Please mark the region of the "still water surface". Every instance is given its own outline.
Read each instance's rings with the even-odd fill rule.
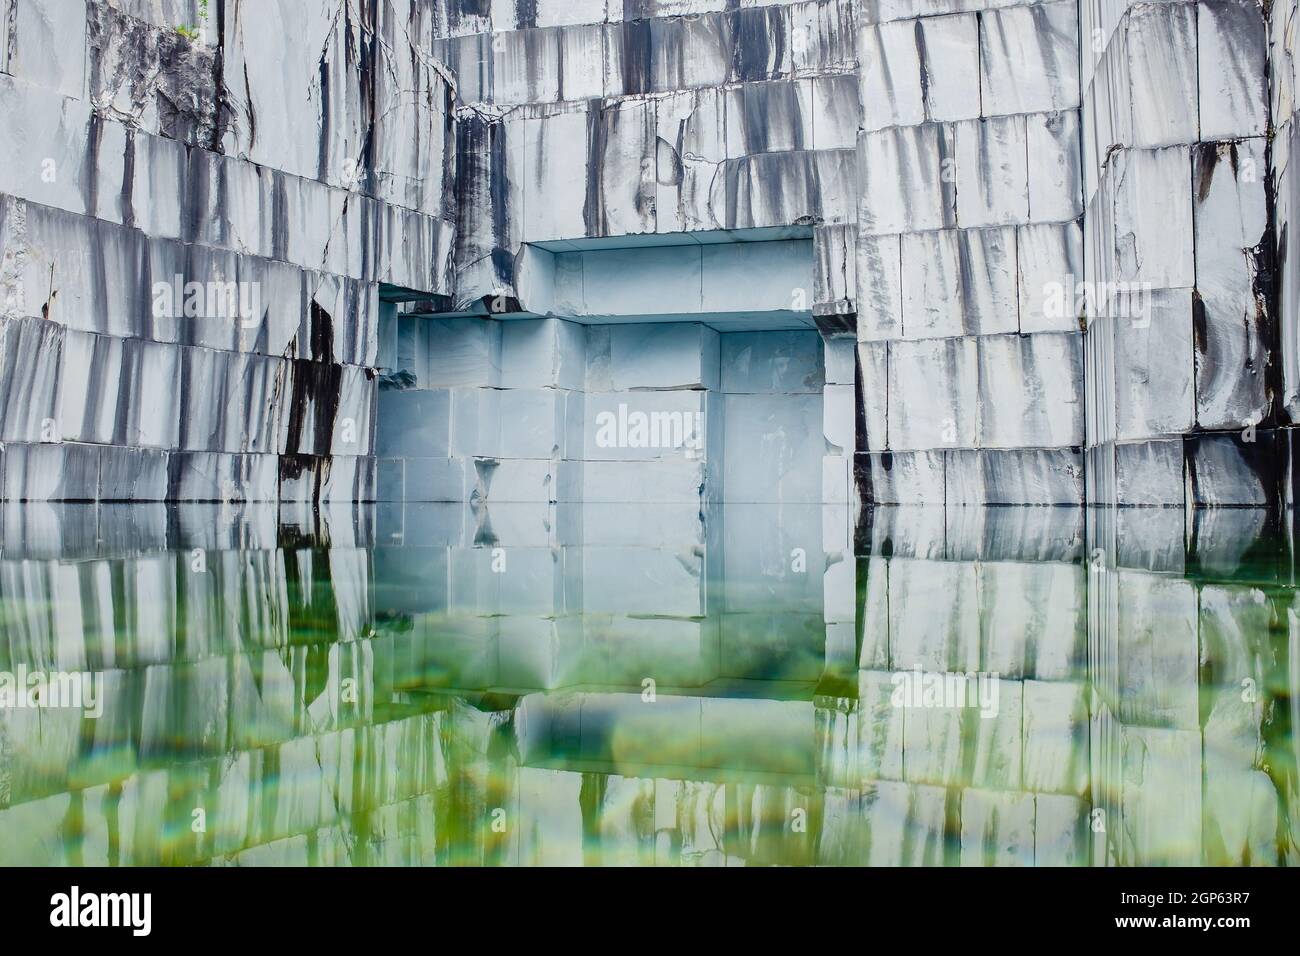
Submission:
[[[681,506],[360,506],[301,516],[269,506],[8,505],[3,512],[0,593],[0,864],[453,865],[687,865],[854,864],[992,865],[1291,864],[1299,862],[1296,721],[1300,719],[1300,618],[1292,531],[1263,511],[1004,509],[886,509],[854,528],[843,508],[735,505],[706,509]],[[71,707],[57,675],[79,678],[89,698]],[[44,679],[43,700],[3,691]]]

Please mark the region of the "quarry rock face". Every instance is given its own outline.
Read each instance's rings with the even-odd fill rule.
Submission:
[[[0,13],[0,292],[0,492],[6,500],[663,500],[745,500],[880,504],[1290,504],[1300,373],[1293,313],[1300,286],[1290,235],[1300,200],[1293,165],[1296,59],[1288,8],[1225,0],[1131,4],[957,0],[542,0],[526,4],[450,0],[7,0]]]
[[[1291,551],[1279,568],[1260,561],[1276,509],[1294,504],[1300,400],[1300,190],[1295,3],[948,0],[0,0],[0,600],[5,668],[89,670],[102,682],[107,719],[91,729],[76,711],[6,710],[0,728],[0,861],[125,862],[581,862],[599,831],[606,862],[1159,863],[1294,861],[1297,786],[1277,688],[1295,685],[1272,636],[1300,633]],[[895,677],[980,673],[997,705],[984,714],[896,707]],[[138,823],[213,796],[210,835]],[[498,841],[479,827],[506,792],[523,822]],[[662,682],[653,721],[640,703],[647,673]]]
[[[1280,486],[1289,467],[1289,433],[1273,427],[1285,424],[1281,369],[1285,367],[1286,314],[1277,302],[1275,244],[1284,244],[1286,227],[1270,212],[1270,179],[1279,175],[1267,141],[1272,122],[1264,76],[1268,25],[1252,4],[1203,3],[1133,6],[1119,14],[1089,10],[1090,25],[1105,42],[1085,57],[1086,107],[1096,128],[1085,144],[1087,275],[1114,305],[1090,313],[1086,340],[1088,368],[1088,479],[1091,496],[1108,503],[1254,504],[1292,499]],[[1134,308],[1134,295],[1146,297],[1146,307]]]

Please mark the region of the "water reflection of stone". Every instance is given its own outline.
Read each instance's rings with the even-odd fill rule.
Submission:
[[[869,516],[859,534],[862,625],[856,693],[822,705],[822,766],[829,782],[846,789],[845,863],[1078,865],[1090,862],[1088,832],[1087,672],[1082,512],[1065,509],[944,510],[893,508]],[[917,668],[929,672],[997,674],[997,715],[987,719],[974,709],[892,707],[892,674]]]
[[[1143,509],[1112,513],[1053,509],[882,509],[861,522],[854,545],[844,509],[725,505],[706,512],[675,506],[383,506],[297,516],[271,508],[22,505],[5,510],[0,568],[0,669],[87,670],[103,676],[108,697],[102,720],[64,710],[0,709],[0,863],[770,863],[1084,864],[1295,862],[1297,642],[1289,549],[1269,552],[1271,525],[1262,512]],[[970,708],[899,708],[890,703],[895,673],[996,673],[997,715]]]
[[[1094,799],[1115,824],[1093,850],[1099,861],[1127,863],[1294,864],[1297,858],[1295,701],[1300,698],[1293,549],[1268,512],[1255,509],[1218,509],[1188,513],[1178,508],[1095,512],[1089,528],[1089,653],[1094,693],[1091,733]]]

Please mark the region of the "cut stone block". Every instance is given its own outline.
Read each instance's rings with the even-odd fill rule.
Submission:
[[[946,810],[947,792],[943,788],[881,781],[862,791],[860,816],[865,817],[870,850],[867,856],[867,866],[902,866],[941,865],[945,859]]]
[[[1269,408],[1264,370],[1269,363],[1266,330],[1270,321],[1265,298],[1259,294],[1262,265],[1259,252],[1267,225],[1265,182],[1254,172],[1266,163],[1262,139],[1236,143],[1199,145],[1193,153],[1193,174],[1196,190],[1194,209],[1197,292],[1193,302],[1195,349],[1197,421],[1202,428],[1239,428],[1262,421]]]
[[[906,20],[865,26],[858,37],[859,55],[862,63],[859,78],[865,130],[877,130],[889,127],[914,125],[924,122],[926,114],[921,82],[922,70],[919,47],[916,41],[916,24]]]
[[[1180,439],[1119,444],[1115,446],[1116,503],[1125,505],[1180,506],[1184,503],[1183,444]]]
[[[557,463],[553,461],[526,459],[497,459],[480,457],[473,459],[475,487],[472,498],[498,502],[549,502],[557,500]]]
[[[1258,9],[1222,0],[1210,0],[1197,5],[1197,42],[1200,139],[1208,141],[1263,135],[1267,128],[1266,49],[1265,22]]]
[[[826,447],[821,425],[823,401],[820,396],[760,395],[727,394],[725,398],[726,444],[723,484],[728,501],[812,503],[821,499],[821,459]]]
[[[999,117],[953,124],[957,223],[966,228],[1029,221],[1030,207],[1026,117]]]
[[[582,464],[580,499],[563,496],[559,500],[580,500],[591,503],[675,503],[698,502],[708,494],[704,462],[671,459],[651,462],[586,462]]]
[[[1143,296],[1148,304],[1133,318],[1115,319],[1114,330],[1116,400],[1115,417],[1117,436],[1122,439],[1155,437],[1184,432],[1192,427],[1195,411],[1191,289],[1153,292]]]
[[[450,453],[451,390],[385,390],[378,393],[378,428],[376,440],[376,454],[385,458],[421,458],[448,457]]]
[[[680,458],[708,458],[708,426],[714,414],[711,405],[721,397],[706,398],[707,393],[696,390],[657,390],[633,392],[588,393],[584,400],[586,420],[579,454],[586,460],[632,461]]]
[[[855,454],[855,471],[858,486],[866,504],[886,505],[919,504],[942,505],[945,499],[944,474],[944,453],[940,451],[919,451],[914,452]]]
[[[1264,507],[1272,500],[1271,483],[1275,466],[1274,435],[1268,431],[1249,435],[1251,441],[1235,433],[1198,435],[1184,440],[1185,468],[1189,506],[1244,505]]]
[[[718,388],[720,371],[718,333],[693,323],[595,327],[589,333],[588,360],[588,390],[595,391],[682,388]]]
[[[1083,503],[1083,457],[1074,449],[957,450],[945,452],[946,502],[949,507],[962,507],[1000,505],[1078,505]]]
[[[404,460],[404,499],[409,501],[458,502],[469,500],[470,492],[475,488],[471,463],[463,458],[409,458]]]
[[[568,429],[566,418],[569,393],[558,389],[540,388],[536,389],[503,389],[496,394],[500,428],[500,435],[497,450],[500,457],[554,459],[562,458],[567,447]]]
[[[1082,800],[1067,796],[1039,793],[1034,795],[1035,809],[1034,834],[1035,844],[1034,865],[1039,867],[1052,866],[1085,866],[1090,860],[1088,841],[1089,805]]]
[[[979,340],[979,443],[987,448],[1056,447],[1083,444],[1082,336],[1041,334],[1030,336],[990,336]]]
[[[1069,291],[1076,289],[1083,277],[1083,231],[1079,222],[1058,224],[1031,224],[1018,227],[1016,243],[1019,297],[1019,332],[1024,333],[1051,331],[1070,332],[1080,330],[1078,312],[1067,307]]]
[[[475,319],[424,319],[424,334],[427,345],[427,387],[441,388],[453,386],[497,386],[501,384],[502,348],[502,323]]]
[[[978,354],[976,340],[969,338],[891,343],[889,358],[889,448],[896,450],[920,450],[948,447],[972,447],[978,443]]]
[[[817,394],[822,391],[825,375],[822,358],[822,340],[816,332],[727,333],[721,336],[721,391],[729,393]]]
[[[1111,159],[1112,169],[1108,174],[1109,182],[1102,190],[1110,192],[1113,204],[1113,233],[1107,233],[1112,244],[1100,250],[1107,261],[1114,255],[1114,281],[1144,284],[1157,290],[1189,288],[1194,284],[1192,196],[1186,185],[1190,176],[1190,156],[1187,146],[1176,146],[1162,149],[1118,151]],[[1102,222],[1102,229],[1112,227]]]
[[[957,156],[952,127],[935,124],[898,127],[860,134],[858,152],[861,199],[858,216],[862,236],[874,236],[938,229],[957,225],[957,184],[951,170],[961,168]],[[980,223],[962,220],[962,225],[976,225]],[[978,175],[972,163],[970,177]],[[973,181],[968,188],[981,189]],[[976,148],[973,141],[968,148]]]
[[[862,379],[861,400],[865,429],[863,445],[858,451],[879,452],[888,449],[888,394],[889,383],[888,374],[889,346],[884,343],[862,343],[857,347]]]
[[[1079,104],[1078,28],[1077,11],[1067,2],[1050,2],[1028,6],[1018,5],[989,10],[981,15],[979,36],[980,94],[984,115],[1028,113],[1076,108]]]
[[[11,44],[5,70],[13,76],[72,98],[81,98],[85,93],[86,76],[85,61],[87,22],[87,0],[19,0],[8,15],[15,18],[9,38]]]
[[[586,328],[555,318],[534,320],[517,320],[502,323],[501,385],[506,388],[527,388],[556,387],[571,389],[582,389],[585,379]]]
[[[903,296],[901,236],[871,236],[863,235],[858,238],[855,272],[857,282],[858,338],[863,342],[893,339],[903,334]]]

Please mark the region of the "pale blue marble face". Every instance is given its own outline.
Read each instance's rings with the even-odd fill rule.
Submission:
[[[0,864],[777,864],[1074,865],[1295,863],[1297,597],[1291,540],[1265,511],[1140,509],[1086,515],[1076,508],[875,509],[853,527],[847,509],[826,505],[394,504],[347,506],[297,518],[273,505],[26,505],[5,510],[0,575]]]

